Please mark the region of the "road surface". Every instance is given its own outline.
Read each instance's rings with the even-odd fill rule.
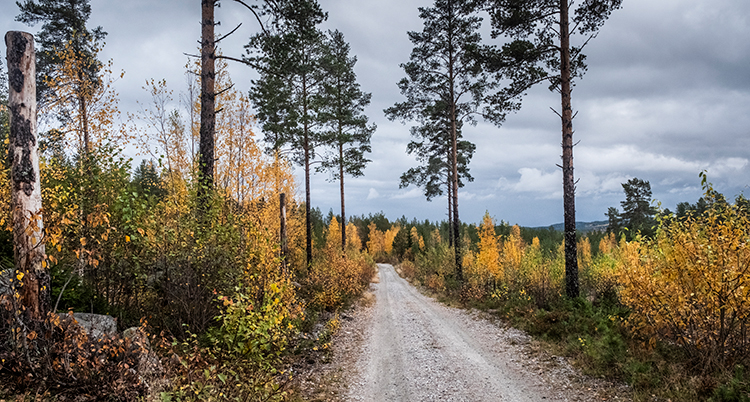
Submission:
[[[360,355],[356,358],[357,374],[350,377],[347,399],[354,401],[561,401],[609,400],[594,392],[586,392],[588,386],[563,359],[530,357],[528,349],[529,337],[515,329],[502,327],[462,310],[447,307],[425,296],[398,275],[390,264],[378,264],[380,283],[373,285],[376,301],[365,329]]]

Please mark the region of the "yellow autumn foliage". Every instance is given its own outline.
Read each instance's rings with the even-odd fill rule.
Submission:
[[[385,233],[377,229],[377,228],[374,222],[372,222],[368,225],[369,237],[368,235],[367,247],[368,253],[374,258],[382,254],[386,254],[386,246]]]
[[[328,225],[326,245],[322,252],[316,258],[311,268],[308,281],[312,294],[310,303],[314,307],[327,310],[336,310],[342,307],[368,285],[375,272],[373,263],[368,257],[357,249],[352,249],[342,252],[341,247],[341,227],[335,216]],[[347,233],[355,225],[347,226]],[[356,227],[351,231],[356,233]]]
[[[598,247],[599,253],[604,254],[610,254],[617,246],[617,241],[615,237],[614,233],[609,233],[604,237],[600,241]]]
[[[586,237],[579,241],[577,247],[578,257],[579,269],[583,270],[587,269],[591,266],[593,261],[592,256],[591,243],[588,237]]]
[[[504,239],[502,251],[503,263],[505,270],[517,271],[521,268],[521,264],[524,253],[524,248],[525,246],[520,234],[520,228],[517,224],[511,227],[511,233]]]
[[[337,217],[333,217],[330,222],[328,227],[328,231],[326,237],[326,249],[341,249],[341,226],[336,218]]]
[[[707,367],[718,367],[745,358],[749,355],[747,325],[750,315],[750,250],[748,243],[750,237],[750,221],[745,210],[712,197],[710,186],[704,197],[714,203],[703,214],[662,223],[654,239],[620,243],[618,271],[623,288],[620,294],[622,302],[632,309],[629,322],[637,333],[643,335],[647,340],[664,339],[681,345],[695,362]]]
[[[399,225],[394,225],[385,232],[383,237],[384,245],[384,250],[386,254],[391,254],[393,250],[393,242],[398,233],[401,229]]]
[[[357,226],[350,222],[346,226],[346,247],[347,251],[353,251],[360,252],[362,249],[362,243],[361,239],[359,235]]]
[[[483,221],[479,229],[479,251],[476,257],[477,270],[477,274],[488,279],[501,282],[504,278],[503,268],[500,257],[500,248],[498,242],[498,238],[495,232],[495,223],[487,211],[483,217]]]
[[[113,87],[114,80],[111,60],[102,66],[99,76],[93,80],[86,74],[79,73],[87,68],[85,59],[79,58],[71,40],[63,49],[57,49],[56,56],[60,61],[52,76],[47,76],[44,81],[56,95],[45,106],[43,113],[61,113],[70,116],[55,133],[62,135],[62,144],[70,148],[72,144],[76,145],[73,150],[80,151],[85,149],[90,151],[108,143],[123,146],[131,141],[134,135],[122,125],[118,126],[118,96]],[[101,50],[93,46],[93,58]],[[120,78],[125,74],[120,72]]]
[[[425,244],[423,236],[421,236],[418,232],[416,227],[412,227],[410,231],[410,235],[412,239],[413,244],[417,245],[418,249],[418,251],[424,251],[425,247]]]

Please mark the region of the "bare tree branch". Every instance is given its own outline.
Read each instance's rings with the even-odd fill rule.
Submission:
[[[242,23],[239,24],[239,25],[230,32],[227,34],[215,40],[215,43],[219,43],[219,42],[232,34],[238,30],[242,25]]]
[[[270,35],[268,31],[265,28],[259,14],[250,6],[243,1],[241,0],[233,0],[236,2],[244,6],[251,11],[254,15],[265,35],[269,36]]]

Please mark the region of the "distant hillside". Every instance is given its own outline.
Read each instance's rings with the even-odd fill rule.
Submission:
[[[577,231],[582,232],[601,231],[605,231],[608,225],[608,221],[595,221],[593,222],[576,222],[576,227]],[[555,230],[563,232],[564,228],[564,223],[558,223],[553,225],[542,227],[539,228],[547,228],[551,227]]]

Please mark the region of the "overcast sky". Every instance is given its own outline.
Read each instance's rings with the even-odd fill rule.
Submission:
[[[634,176],[651,182],[654,198],[672,210],[679,201],[695,202],[702,195],[698,173],[705,169],[716,189],[730,197],[748,191],[750,134],[750,2],[741,0],[624,0],[623,8],[615,12],[586,50],[589,71],[574,89],[572,100],[576,116],[574,141],[581,141],[574,151],[577,192],[577,221],[603,220],[608,207],[617,206],[624,197],[621,184]],[[410,126],[384,119],[383,109],[403,100],[395,83],[405,75],[399,64],[407,61],[412,47],[406,32],[423,29],[417,7],[432,5],[427,0],[318,0],[330,16],[322,28],[342,30],[359,60],[355,68],[364,91],[372,92],[372,103],[365,113],[379,126],[372,139],[373,152],[364,177],[347,180],[347,214],[359,215],[382,211],[390,218],[445,219],[447,203],[444,197],[427,202],[418,188],[399,189],[399,175],[417,163],[405,152]],[[559,169],[561,133],[560,120],[549,108],[559,109],[560,99],[543,85],[529,92],[519,113],[510,115],[501,128],[486,124],[464,128],[464,137],[478,146],[470,167],[475,180],[459,192],[460,217],[466,222],[478,222],[486,210],[496,219],[527,226],[544,226],[562,221],[562,181]],[[137,100],[148,102],[148,95],[141,88],[147,78],[165,79],[175,92],[184,91],[184,53],[196,53],[200,31],[200,1],[194,0],[92,0],[91,27],[100,25],[109,33],[101,59],[112,59],[116,71],[124,70],[126,76],[116,83],[122,113],[138,111]],[[258,26],[247,11],[227,0],[215,14],[222,24],[217,30],[224,34],[243,21],[243,27],[221,44],[224,54],[237,56]],[[312,204],[324,210],[338,211],[338,186],[321,173],[312,180]],[[9,30],[37,31],[12,20],[18,12],[14,0],[0,0],[3,18],[0,27]],[[229,68],[237,88],[246,92],[254,75],[249,68],[235,64]]]

